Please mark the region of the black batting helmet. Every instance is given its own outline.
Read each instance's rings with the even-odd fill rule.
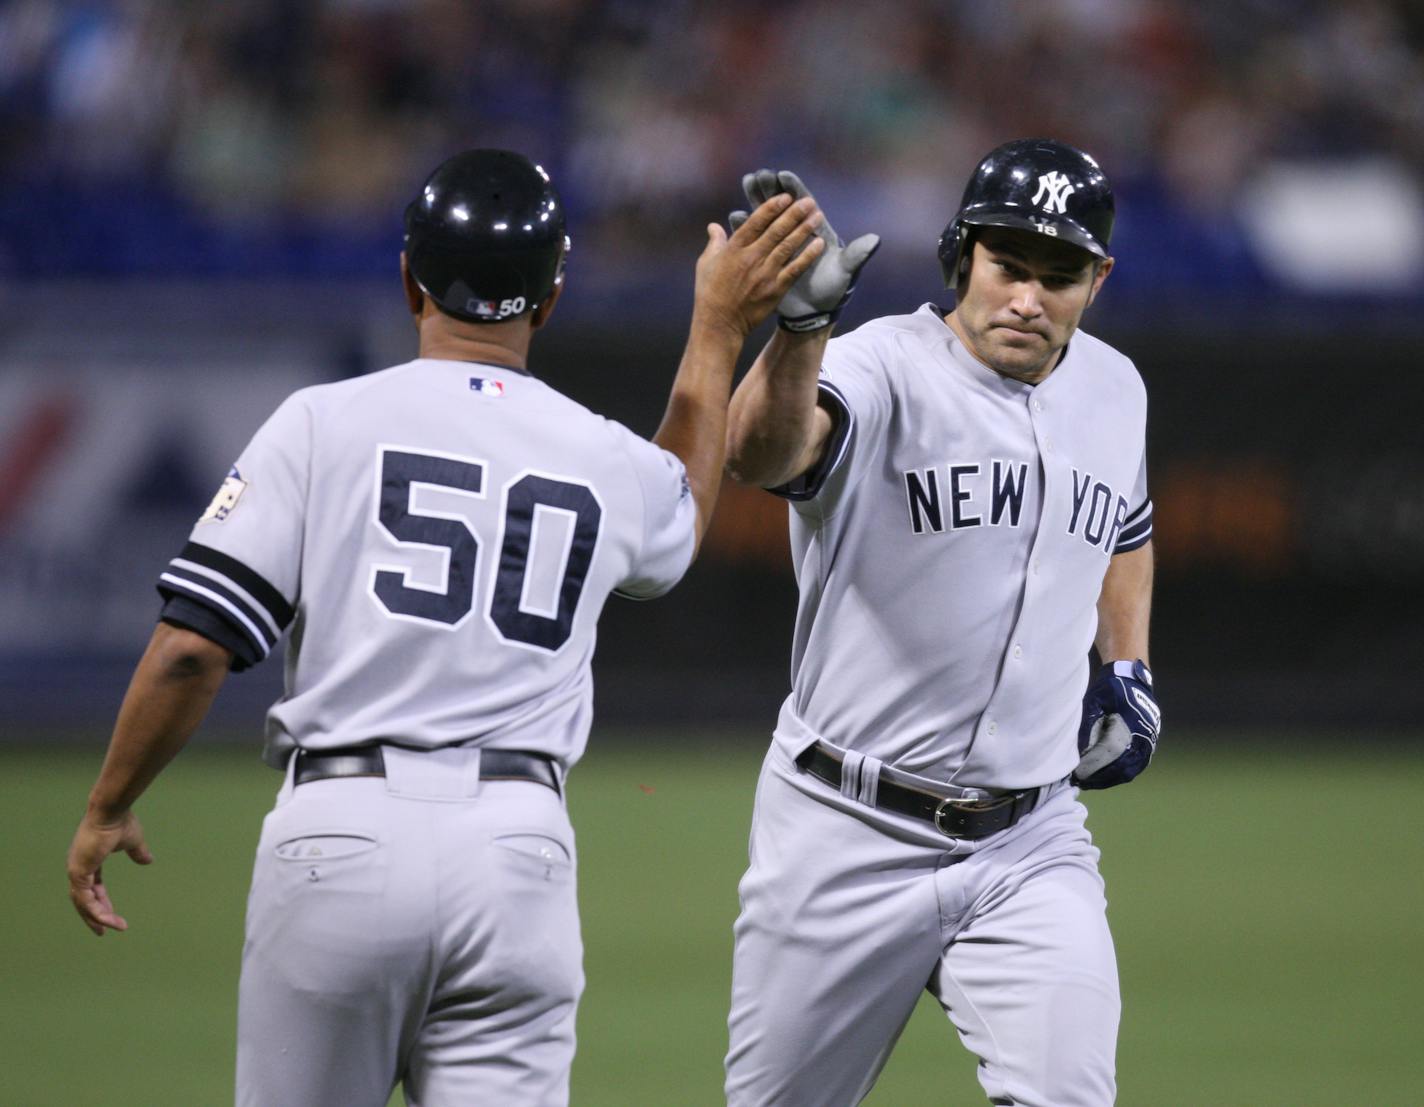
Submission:
[[[405,249],[409,271],[418,285],[442,311],[468,322],[500,322],[532,310],[546,300],[561,282],[568,245],[563,207],[546,171],[520,154],[496,149],[474,149],[453,156],[434,170],[405,212]]]
[[[1050,235],[1080,247],[1101,258],[1107,257],[1114,219],[1114,201],[1111,186],[1095,160],[1083,151],[1051,139],[1022,139],[999,146],[982,159],[967,182],[959,210],[941,235],[938,251],[947,287],[956,287],[971,226],[1004,226]]]

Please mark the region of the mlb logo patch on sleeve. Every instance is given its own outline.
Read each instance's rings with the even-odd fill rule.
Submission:
[[[504,384],[499,380],[490,378],[470,377],[470,391],[494,398],[504,396]]]
[[[233,511],[248,483],[241,478],[238,468],[234,466],[205,512],[200,518],[198,522],[223,521]]]

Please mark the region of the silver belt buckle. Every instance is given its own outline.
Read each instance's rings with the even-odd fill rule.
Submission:
[[[1013,796],[1007,797],[993,797],[981,799],[959,798],[946,798],[941,800],[934,811],[933,824],[938,831],[948,837],[958,837],[958,835],[945,828],[941,820],[947,809],[975,813],[991,810],[1007,802],[1012,802]]]

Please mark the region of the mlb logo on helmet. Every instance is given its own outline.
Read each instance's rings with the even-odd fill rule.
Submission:
[[[472,377],[470,381],[470,390],[491,397],[501,397],[504,393],[504,386],[501,381],[495,379]]]
[[[475,298],[469,298],[466,304],[466,313],[481,318],[498,318],[500,314],[498,304],[492,300],[482,300]]]

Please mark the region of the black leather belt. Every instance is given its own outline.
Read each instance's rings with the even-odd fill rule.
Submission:
[[[877,786],[875,806],[928,822],[948,837],[972,840],[983,838],[1011,827],[1034,808],[1042,789],[1037,787],[1024,791],[983,799],[962,799],[948,798],[908,787],[888,779],[882,770]],[[796,759],[799,767],[838,790],[841,786],[843,766],[840,757],[824,746],[817,744],[810,747]]]
[[[350,777],[382,777],[386,775],[382,747],[377,745],[317,751],[300,749],[295,753],[294,783],[298,785],[326,779]],[[558,777],[550,758],[534,753],[497,749],[481,749],[478,772],[481,780],[519,780],[539,783],[559,792]]]

